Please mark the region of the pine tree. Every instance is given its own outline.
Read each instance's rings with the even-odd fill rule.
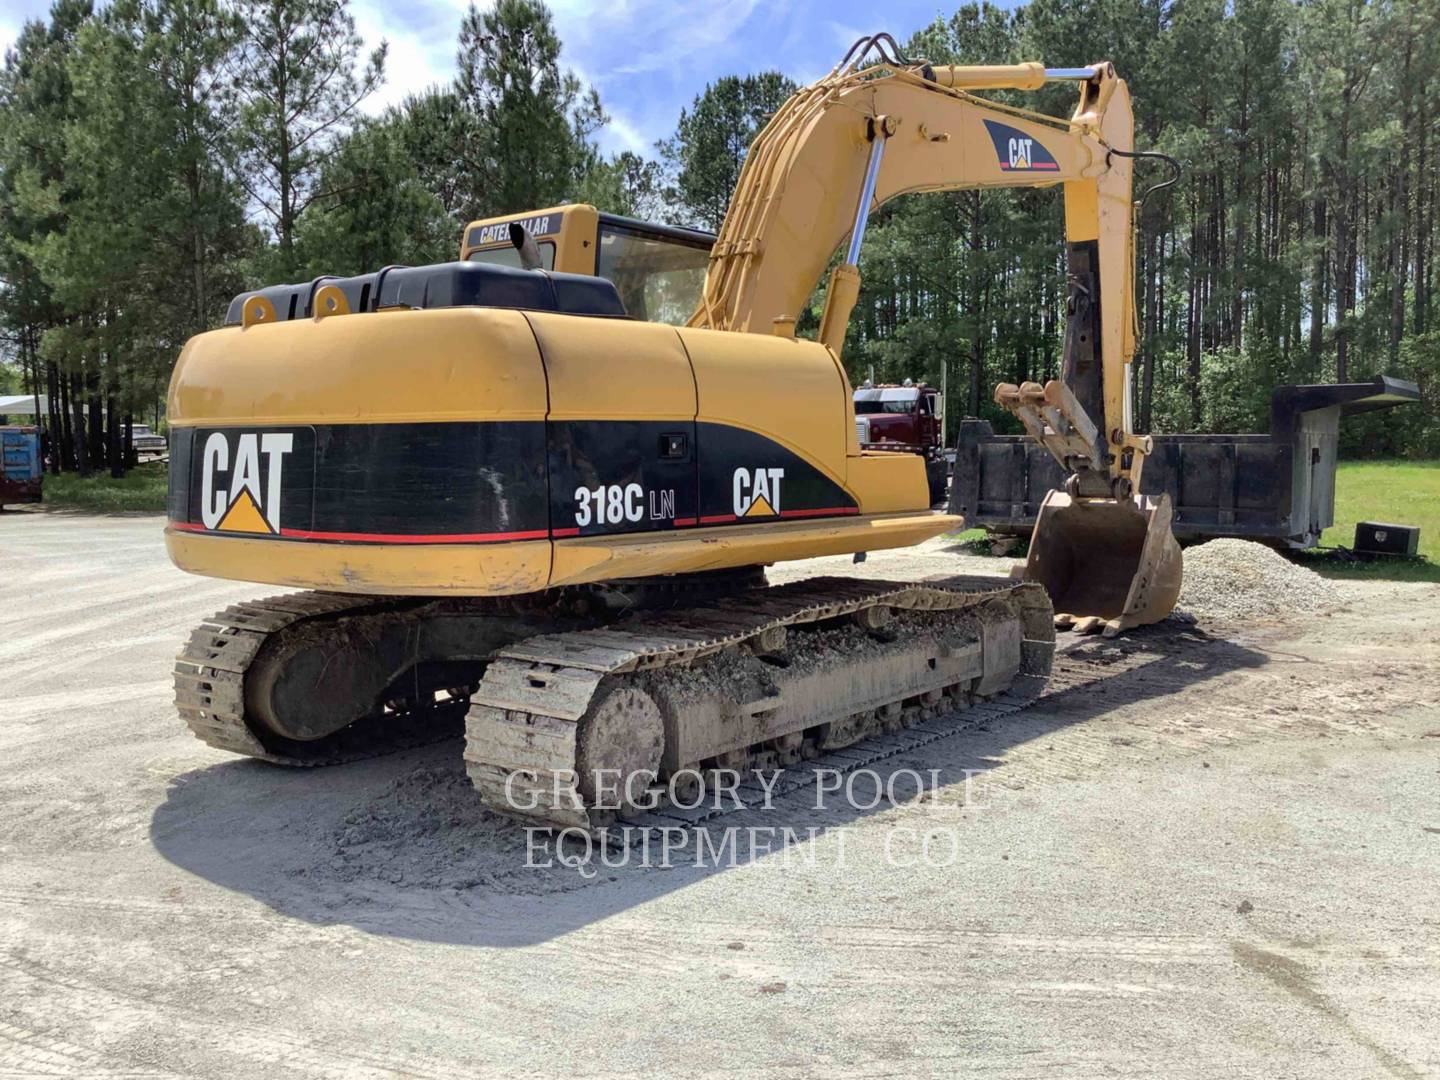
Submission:
[[[235,10],[245,31],[233,67],[234,86],[240,100],[236,132],[241,174],[249,195],[270,220],[279,248],[271,276],[292,276],[295,262],[293,249],[296,222],[310,201],[321,193],[315,184],[362,101],[382,83],[387,47],[384,41],[361,63],[362,44],[344,0],[235,0]]]
[[[501,0],[483,13],[472,4],[461,26],[457,59],[456,93],[466,114],[464,165],[470,185],[465,214],[472,218],[539,208],[573,198],[582,177],[595,160],[589,139],[606,121],[597,93],[560,66],[561,44],[548,8],[537,0]]]
[[[750,144],[774,112],[796,90],[796,84],[779,72],[767,72],[752,76],[728,76],[708,85],[687,110],[682,110],[675,134],[657,147],[674,176],[669,194],[683,223],[718,232]]]

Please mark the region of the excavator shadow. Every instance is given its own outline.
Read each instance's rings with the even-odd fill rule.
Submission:
[[[178,776],[152,818],[150,838],[163,857],[200,877],[259,900],[281,914],[319,925],[346,924],[378,935],[490,947],[522,946],[547,941],[750,862],[817,859],[822,848],[833,853],[832,833],[919,797],[945,805],[963,857],[965,814],[983,814],[987,794],[1023,781],[1029,793],[1094,772],[1096,762],[1152,723],[1143,710],[1128,708],[1266,662],[1263,654],[1172,620],[1110,640],[1062,635],[1051,685],[1037,701],[1006,716],[964,714],[921,747],[911,731],[883,736],[854,748],[859,766],[848,800],[842,779],[805,763],[787,773],[768,809],[760,793],[739,791],[745,806],[691,827],[674,821],[668,858],[662,858],[665,835],[651,832],[651,842],[589,848],[573,839],[557,849],[549,834],[511,822],[479,806],[463,770],[459,739],[322,772],[282,769],[251,761],[230,761]],[[1036,754],[1050,734],[1124,711],[1124,729],[1096,729],[1076,753]],[[893,790],[896,802],[877,796],[876,786]],[[965,798],[974,811],[951,812]]]

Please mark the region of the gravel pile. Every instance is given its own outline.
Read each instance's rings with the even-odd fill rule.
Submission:
[[[1310,570],[1295,564],[1264,544],[1229,538],[1217,539],[1184,550],[1184,581],[1176,609],[1200,618],[1235,620],[1284,618],[1296,614],[1312,614],[1332,609],[1342,602],[1335,586]]]

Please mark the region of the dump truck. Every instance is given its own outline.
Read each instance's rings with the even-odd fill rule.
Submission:
[[[210,745],[283,765],[316,767],[464,732],[467,770],[482,800],[497,811],[549,826],[601,829],[677,778],[798,760],[1005,690],[1022,674],[1045,675],[1054,649],[1054,608],[1038,581],[932,585],[822,578],[768,588],[763,567],[780,560],[909,546],[960,527],[960,518],[934,510],[921,457],[863,449],[840,349],[859,287],[858,252],[872,208],[904,192],[995,185],[1058,188],[1064,196],[1072,274],[1090,290],[1067,342],[1066,380],[1039,436],[1066,454],[1068,490],[1055,510],[1056,560],[1039,571],[1103,576],[1106,625],[1122,626],[1160,611],[1170,577],[1168,515],[1132,492],[1150,443],[1129,431],[1124,399],[1129,361],[1132,134],[1128,89],[1108,61],[1080,68],[940,66],[906,59],[888,34],[861,38],[829,74],[790,98],[755,140],[707,264],[697,305],[682,325],[634,318],[637,292],[573,262],[560,239],[546,269],[546,224],[505,223],[518,266],[483,258],[267,288],[235,298],[223,327],[194,337],[183,349],[168,392],[171,451],[166,549],[182,570],[303,590],[224,609],[194,630],[175,666],[176,705],[191,730]],[[1075,110],[1059,118],[985,100],[984,89],[1035,90],[1055,82],[1075,87]],[[828,284],[818,341],[795,337],[796,318],[847,237]],[[642,295],[652,320],[671,303],[664,289]],[[818,648],[830,629],[865,646]],[[1014,406],[1023,414],[1034,395],[1022,386]]]

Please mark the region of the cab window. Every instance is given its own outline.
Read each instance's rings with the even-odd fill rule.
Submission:
[[[699,304],[709,260],[709,247],[688,243],[672,238],[622,226],[601,223],[596,273],[614,283],[629,315],[636,319],[678,325],[689,319]]]

